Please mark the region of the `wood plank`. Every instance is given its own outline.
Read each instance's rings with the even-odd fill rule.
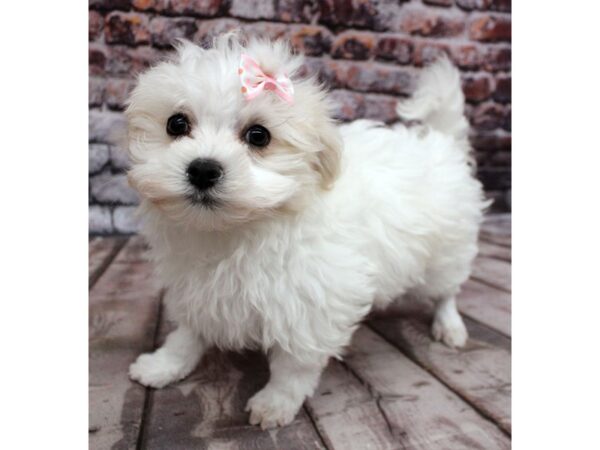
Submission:
[[[146,449],[235,448],[277,449],[281,448],[300,449],[325,448],[306,411],[302,410],[290,425],[272,430],[263,430],[248,423],[249,413],[244,411],[247,400],[266,384],[269,374],[268,364],[265,356],[260,352],[247,351],[242,353],[224,352],[212,349],[205,355],[197,368],[190,376],[178,383],[159,390],[150,389],[150,406],[147,412],[143,439],[140,447]],[[157,348],[174,326],[162,317]]]
[[[506,291],[511,293],[511,265],[507,262],[485,257],[476,257],[472,269],[471,278],[489,285]]]
[[[511,248],[480,240],[478,243],[479,250],[478,255],[481,256],[498,259],[509,262],[511,261]]]
[[[494,329],[507,336],[511,336],[511,294],[476,281],[468,280],[462,287],[461,292],[456,300],[460,311],[465,315]]]
[[[147,389],[128,380],[128,367],[140,353],[152,349],[156,326],[159,302],[159,290],[152,283],[152,267],[145,259],[145,247],[140,237],[133,237],[90,291],[89,366],[89,427],[89,448],[94,449],[116,449],[135,448],[141,424]]]
[[[370,329],[362,327],[355,334],[347,361],[348,366],[381,397],[380,405],[390,424],[392,432],[403,448],[418,449],[496,449],[510,449],[510,440],[498,427],[481,416],[453,392]]]
[[[390,449],[398,448],[398,443],[394,439],[390,431],[385,418],[377,405],[377,400],[362,383],[337,360],[331,360],[321,378],[320,383],[314,395],[306,401],[307,408],[328,448],[337,450]]]
[[[248,413],[244,411],[247,400],[267,383],[268,377],[268,364],[264,355],[259,352],[247,352],[243,353],[223,352],[213,349],[204,356],[199,366],[187,379],[162,389],[152,391],[151,407],[147,414],[142,449],[171,449],[211,448],[304,449],[325,448],[307,413],[303,409],[291,424],[285,427],[264,431],[248,424]],[[171,325],[161,327],[168,329]]]
[[[303,448],[301,442],[307,441],[307,448],[323,448],[321,438],[329,449],[357,450],[370,449],[391,449],[398,448],[375,399],[363,384],[337,360],[331,360],[323,374],[316,392],[305,404],[309,416],[303,410],[292,424],[284,428],[283,438],[281,432],[265,431],[248,425],[248,414],[244,412],[246,401],[268,381],[268,366],[265,356],[259,353],[247,352],[243,354],[221,353],[213,350],[204,357],[200,365],[189,378],[175,385],[159,391],[152,391],[152,407],[148,415],[144,440],[144,448],[166,448],[227,447],[240,445],[246,448]],[[160,342],[164,341],[173,324],[161,323]],[[320,439],[316,439],[316,431],[311,421],[316,424]]]
[[[90,239],[88,247],[89,259],[89,265],[88,269],[89,277],[89,286],[92,287],[99,277],[102,274],[116,254],[124,244],[126,240],[125,238],[117,237],[102,237],[98,236]]]
[[[430,314],[424,314],[418,317],[414,316],[401,318],[377,319],[370,323],[373,328],[400,349],[450,387],[487,417],[491,419],[509,434],[511,430],[511,354],[506,349],[493,346],[478,337],[478,329],[469,328],[470,337],[465,349],[451,349],[440,343],[433,341],[430,336]]]
[[[463,316],[463,320],[469,332],[472,336],[476,336],[478,340],[484,342],[493,347],[497,347],[505,350],[510,353],[512,349],[512,345],[511,338],[493,329],[474,320],[467,316]]]
[[[507,214],[495,214],[486,216],[480,230],[480,239],[486,241],[496,244],[511,247],[511,213]]]

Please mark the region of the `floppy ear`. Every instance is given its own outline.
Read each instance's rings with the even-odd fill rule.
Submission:
[[[342,146],[342,139],[336,126],[329,121],[321,124],[321,133],[319,137],[322,147],[317,154],[316,170],[321,176],[321,184],[323,188],[328,189],[332,187],[339,174],[341,164]]]

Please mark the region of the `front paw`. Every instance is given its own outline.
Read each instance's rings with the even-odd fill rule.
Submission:
[[[460,348],[465,346],[468,338],[468,332],[462,320],[454,321],[445,321],[437,319],[433,322],[431,331],[435,340],[442,342],[451,348]]]
[[[156,388],[161,388],[171,383],[181,380],[190,373],[193,369],[184,361],[159,350],[153,353],[141,354],[134,363],[130,365],[129,372],[130,378],[145,386]]]
[[[252,397],[248,402],[246,407],[246,411],[250,411],[249,423],[253,425],[260,425],[263,430],[280,426],[284,426],[292,422],[302,404],[302,400],[296,401],[284,392],[267,386]]]

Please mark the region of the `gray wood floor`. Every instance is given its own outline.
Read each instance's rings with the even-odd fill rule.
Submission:
[[[480,252],[471,278],[465,285],[458,301],[470,334],[466,349],[453,350],[432,341],[429,332],[431,305],[395,306],[382,315],[370,317],[355,335],[344,362],[331,361],[314,396],[306,401],[303,409],[292,424],[281,429],[263,431],[247,424],[246,401],[268,380],[268,368],[264,356],[256,352],[237,353],[209,352],[189,379],[162,390],[149,389],[128,380],[127,368],[139,353],[152,350],[160,344],[172,326],[162,319],[161,292],[153,283],[151,265],[146,259],[146,247],[140,237],[123,238],[95,237],[90,240],[89,387],[90,414],[89,439],[91,449],[251,449],[475,449],[510,449],[511,421],[511,250],[510,215],[488,216],[481,234]]]

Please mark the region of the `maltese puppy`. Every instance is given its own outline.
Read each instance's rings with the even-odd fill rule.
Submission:
[[[373,308],[383,308],[405,294],[429,297],[436,305],[432,328],[433,338],[455,348],[465,345],[467,332],[454,301],[462,283],[469,277],[485,202],[480,183],[472,176],[463,97],[457,70],[444,58],[423,71],[412,98],[398,105],[398,115],[421,125],[389,127],[369,119],[338,126],[331,117],[331,107],[321,86],[312,78],[300,78],[301,56],[292,54],[285,43],[252,39],[243,43],[235,33],[218,37],[210,49],[180,41],[174,60],[159,64],[141,75],[128,103],[128,149],[132,164],[128,180],[141,196],[142,233],[149,242],[159,281],[166,287],[165,302],[168,317],[178,325],[158,351],[140,356],[130,367],[130,377],[146,386],[161,388],[192,373],[208,346],[234,350],[249,348],[262,349],[269,355],[270,381],[246,403],[251,423],[266,428],[290,424],[307,396],[311,396],[330,357],[340,358],[359,324]]]

